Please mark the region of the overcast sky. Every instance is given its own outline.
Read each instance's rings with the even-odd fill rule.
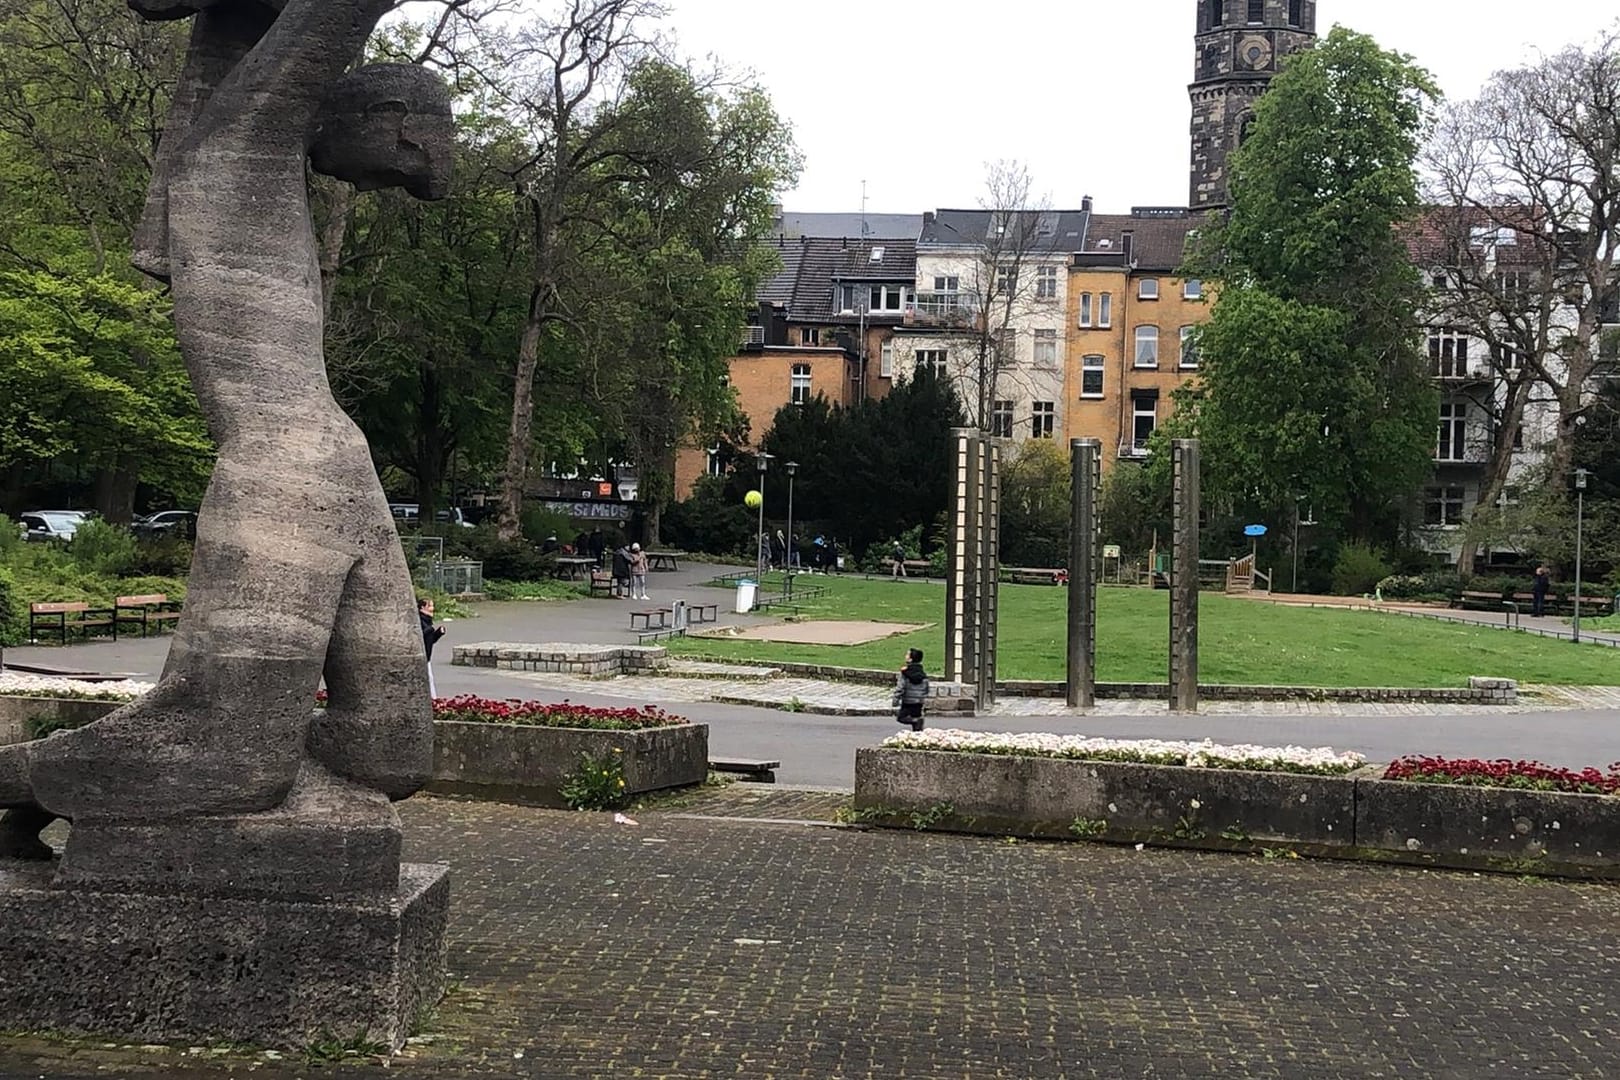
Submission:
[[[1093,194],[1101,211],[1121,212],[1133,205],[1183,205],[1187,202],[1190,110],[1187,88],[1193,65],[1194,0],[1032,0],[900,2],[881,0],[672,0],[670,26],[686,56],[714,55],[731,67],[751,69],[792,126],[806,164],[798,187],[783,199],[788,210],[857,211],[866,180],[869,211],[917,213],[933,207],[978,205],[986,161],[1012,157],[1029,163],[1039,192],[1066,208]],[[1382,45],[1409,53],[1432,72],[1448,98],[1471,97],[1490,73],[1573,43],[1588,43],[1617,22],[1614,0],[1319,0],[1319,32],[1338,22],[1374,36]]]

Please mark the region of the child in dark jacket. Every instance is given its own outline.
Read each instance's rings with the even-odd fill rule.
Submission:
[[[896,719],[898,723],[907,724],[915,731],[921,731],[924,725],[923,706],[929,694],[929,682],[922,666],[923,653],[921,649],[912,648],[908,650],[906,665],[900,670],[892,697],[892,704],[898,708]]]

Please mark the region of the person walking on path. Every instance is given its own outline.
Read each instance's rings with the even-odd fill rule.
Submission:
[[[632,587],[631,594],[633,599],[644,600],[649,600],[646,590],[647,577],[649,568],[649,561],[647,555],[638,543],[632,543],[628,559],[629,569],[632,579]]]
[[[924,705],[929,695],[930,685],[922,665],[923,651],[913,647],[907,651],[907,664],[899,671],[891,702],[897,709],[896,722],[910,726],[913,731],[921,731],[924,725],[923,712]]]
[[[1533,602],[1533,616],[1539,617],[1543,615],[1547,596],[1551,586],[1549,569],[1544,565],[1538,565],[1534,573],[1532,590]]]
[[[628,598],[632,596],[631,586],[632,582],[629,549],[622,544],[613,551],[612,560],[613,595],[617,598]]]
[[[433,621],[434,603],[432,597],[419,597],[418,610],[425,654],[428,666],[428,684],[431,697],[436,697],[436,690],[431,662],[434,645],[446,632],[443,625],[435,625]]]
[[[905,566],[906,550],[900,541],[896,540],[892,548],[892,578],[899,579],[908,577]]]
[[[602,567],[605,544],[604,538],[601,528],[597,525],[588,536],[588,551],[598,570]]]

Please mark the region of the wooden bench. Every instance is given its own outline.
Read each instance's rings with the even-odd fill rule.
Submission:
[[[1484,610],[1500,610],[1505,599],[1503,594],[1483,591],[1465,591],[1460,593],[1457,606],[1463,609],[1474,608]]]
[[[88,640],[92,627],[108,627],[116,640],[116,614],[114,609],[94,608],[87,602],[41,602],[30,604],[29,629],[30,640],[38,640],[38,631],[41,626],[58,634],[60,644],[65,645],[69,631],[78,631]]]
[[[1068,573],[1063,569],[1055,569],[1016,567],[1002,567],[1000,573],[1000,580],[1007,583],[1057,586],[1067,583]]]
[[[672,612],[672,608],[658,608],[630,612],[630,627],[633,631],[639,618],[642,622],[643,628],[649,630],[653,629],[651,619],[657,616],[659,629],[666,628],[668,624],[668,619]]]
[[[710,759],[708,764],[711,771],[732,774],[739,774],[745,782],[776,783],[775,771],[781,767],[780,761],[733,758]]]
[[[1603,615],[1609,613],[1605,608],[1612,608],[1612,600],[1607,603],[1597,597],[1584,595],[1580,600],[1582,616]],[[1546,612],[1573,615],[1575,606],[1573,597],[1559,599],[1549,594],[1546,598],[1544,606]],[[1512,599],[1524,612],[1533,611],[1534,599],[1533,593],[1514,593]]]
[[[610,572],[598,570],[590,572],[589,595],[600,594],[611,597],[613,593],[613,580]]]
[[[926,577],[931,569],[931,565],[927,560],[915,559],[907,559],[902,562],[907,574]],[[885,558],[882,562],[883,567],[892,575],[894,569],[895,561],[891,558]]]
[[[168,599],[166,594],[145,594],[118,597],[115,602],[114,615],[114,634],[115,640],[122,624],[134,624],[139,626],[143,639],[152,628],[159,629],[181,618],[181,605]]]

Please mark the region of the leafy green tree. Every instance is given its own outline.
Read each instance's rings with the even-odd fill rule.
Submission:
[[[1316,49],[1294,55],[1258,102],[1252,133],[1232,158],[1231,217],[1211,228],[1192,263],[1199,272],[1222,283],[1211,321],[1202,331],[1200,385],[1181,393],[1181,430],[1194,430],[1204,441],[1207,494],[1277,519],[1303,495],[1330,524],[1369,539],[1389,533],[1398,509],[1431,470],[1437,402],[1419,346],[1418,316],[1426,293],[1400,232],[1420,209],[1413,163],[1435,90],[1428,75],[1405,56],[1380,49],[1373,39],[1338,26]]]
[[[1023,444],[1001,472],[1000,559],[1007,566],[1068,567],[1072,501],[1071,464],[1063,449],[1053,440],[1032,440]]]

